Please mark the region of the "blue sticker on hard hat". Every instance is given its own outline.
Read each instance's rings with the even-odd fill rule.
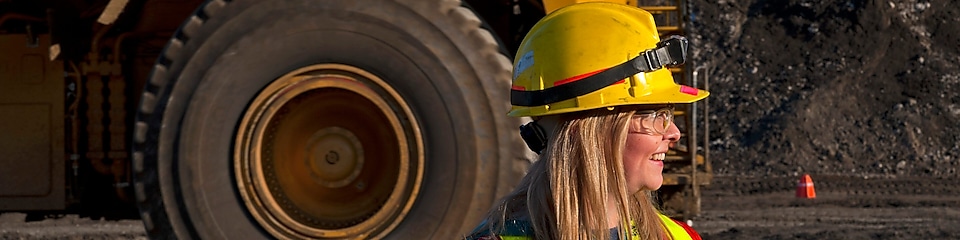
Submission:
[[[529,51],[522,56],[518,62],[516,67],[514,70],[513,79],[516,79],[519,75],[520,73],[524,71],[532,65],[534,64],[533,51]]]

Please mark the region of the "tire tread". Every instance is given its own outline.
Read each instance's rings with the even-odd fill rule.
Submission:
[[[159,131],[159,126],[152,124],[163,118],[163,110],[167,105],[159,103],[166,101],[169,87],[174,85],[176,81],[170,72],[179,61],[190,55],[185,48],[188,41],[200,32],[209,18],[221,12],[228,6],[228,2],[220,0],[212,0],[199,7],[181,26],[161,52],[151,73],[150,78],[142,96],[141,105],[137,112],[132,151],[135,172],[133,177],[136,199],[141,210],[141,217],[148,235],[152,239],[178,239],[170,225],[164,224],[162,228],[157,228],[156,222],[170,222],[171,218],[165,210],[163,199],[160,193],[158,173],[144,170],[157,167],[158,161],[156,154],[162,146],[157,146],[156,136]],[[197,238],[197,233],[190,228],[188,238]]]

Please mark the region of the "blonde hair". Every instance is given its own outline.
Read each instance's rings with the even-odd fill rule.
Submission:
[[[651,191],[645,190],[634,194],[627,192],[623,166],[622,153],[626,138],[628,122],[636,111],[632,110],[615,111],[602,109],[566,114],[556,126],[547,147],[531,167],[516,189],[497,203],[485,220],[486,230],[494,234],[501,232],[508,220],[529,220],[535,239],[611,239],[606,212],[609,196],[614,198],[620,218],[618,225],[619,237],[630,239],[634,234],[643,239],[664,239],[665,235]]]

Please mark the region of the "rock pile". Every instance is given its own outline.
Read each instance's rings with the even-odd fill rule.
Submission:
[[[775,1],[753,0],[691,0],[689,6],[691,23],[689,35],[694,64],[710,69],[711,159],[716,174],[766,176],[810,173],[852,175],[960,176],[960,50],[960,2],[949,0],[795,0]]]

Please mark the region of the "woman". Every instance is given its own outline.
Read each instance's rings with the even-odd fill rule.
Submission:
[[[673,104],[693,102],[705,98],[709,92],[676,84],[666,66],[682,64],[685,56],[686,40],[676,36],[660,42],[652,16],[647,12],[628,5],[590,2],[567,6],[549,14],[537,23],[523,40],[514,63],[514,75],[511,97],[512,108],[508,115],[516,117],[531,117],[535,120],[521,127],[521,134],[529,147],[540,155],[516,189],[494,206],[487,217],[468,238],[475,239],[492,239],[512,237],[519,239],[698,239],[698,235],[686,226],[662,215],[654,205],[653,194],[662,184],[663,161],[669,146],[680,138],[680,133],[673,121]]]

